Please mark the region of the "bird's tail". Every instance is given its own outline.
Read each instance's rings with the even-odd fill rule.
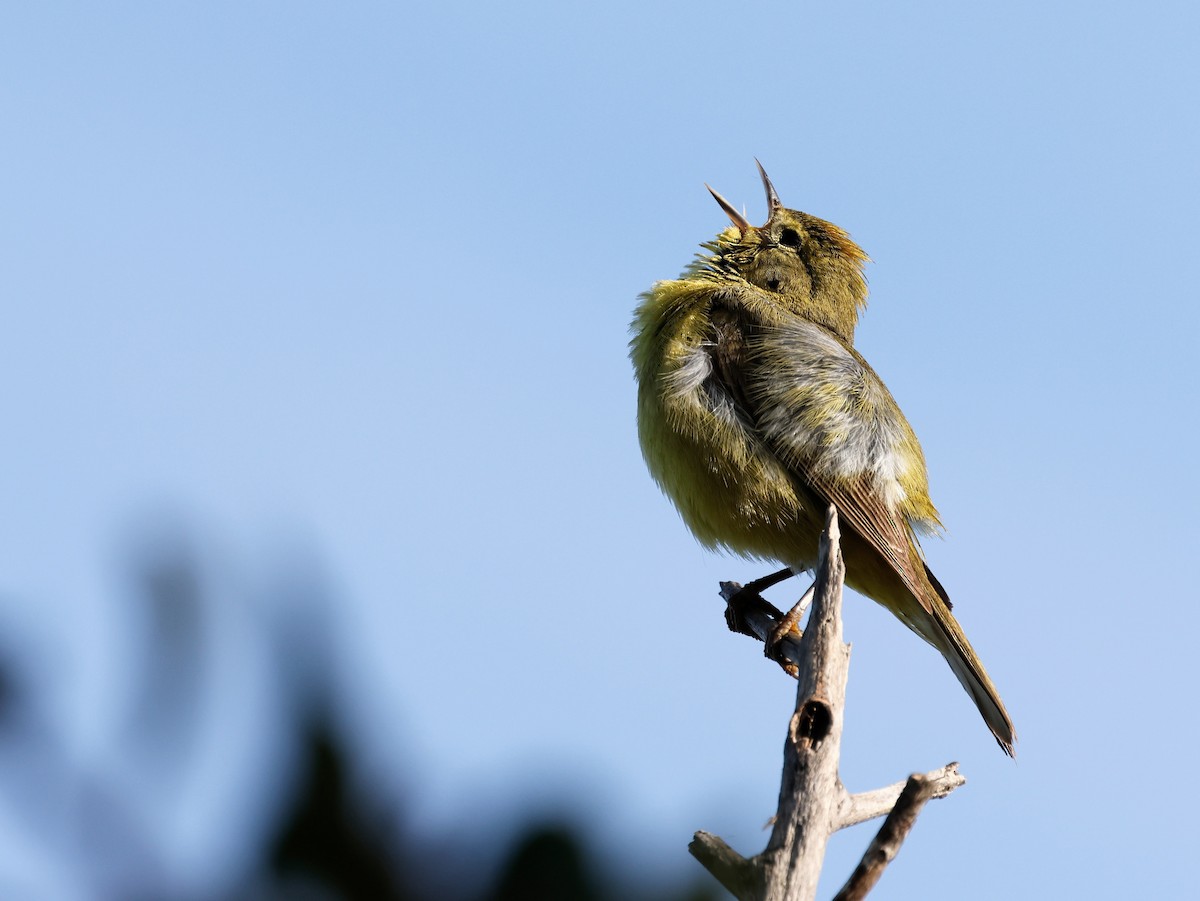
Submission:
[[[1007,755],[1015,756],[1014,748],[1016,736],[1013,724],[993,683],[951,611],[949,602],[940,586],[930,572],[929,577],[930,587],[934,589],[928,603],[928,611],[923,609],[913,624],[918,632],[941,653],[960,682],[972,698],[993,735]]]

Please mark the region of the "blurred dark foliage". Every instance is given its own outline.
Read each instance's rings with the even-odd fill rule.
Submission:
[[[267,863],[276,883],[317,886],[335,897],[350,899],[392,899],[404,901],[421,897],[403,878],[398,854],[379,838],[383,830],[372,828],[372,816],[355,803],[347,784],[344,756],[333,734],[319,720],[303,739],[306,745],[304,768],[307,775],[287,817],[281,823],[273,842],[266,850]]]
[[[343,755],[332,735],[320,727],[308,735],[307,776],[268,853],[270,897],[296,896],[353,901],[438,901],[447,897],[474,898],[480,901],[628,901],[634,899],[673,901],[715,901],[724,895],[704,887],[653,895],[630,887],[624,880],[602,877],[602,866],[589,851],[583,839],[572,828],[556,823],[534,824],[516,834],[490,886],[478,893],[447,883],[444,872],[425,872],[424,866],[441,868],[435,860],[423,865],[420,854],[394,847],[379,838],[389,830],[380,828],[378,812],[366,811],[348,788]],[[450,866],[470,870],[470,861],[450,861]],[[260,898],[265,882],[258,881],[254,894]]]
[[[499,876],[498,883],[489,896],[489,901],[550,901],[561,898],[572,898],[581,901],[600,901],[602,896],[596,879],[577,839],[564,827],[545,826],[530,832],[517,843]]]
[[[129,590],[113,610],[119,624],[115,657],[125,667],[126,690],[113,732],[116,762],[81,762],[45,702],[37,678],[54,669],[55,653],[36,654],[0,629],[0,799],[9,818],[25,822],[30,838],[48,849],[70,878],[71,897],[140,901],[140,899],[259,901],[713,901],[724,896],[698,868],[694,888],[639,887],[617,862],[596,853],[583,831],[560,820],[515,825],[507,836],[465,827],[461,835],[432,835],[406,819],[393,793],[375,792],[361,762],[360,744],[344,717],[336,716],[346,701],[334,675],[339,653],[334,612],[337,608],[310,554],[292,554],[265,585],[230,591],[227,576],[186,525],[141,530],[123,570]],[[222,736],[251,722],[258,735],[249,736],[231,767],[255,791],[225,793],[234,799],[214,817],[187,809],[196,771],[209,772],[213,754],[229,756]],[[183,853],[166,838],[181,819],[208,816],[213,829],[233,837],[234,857],[216,860],[201,877],[178,869]],[[244,745],[271,749],[265,758],[245,751]],[[44,897],[46,892],[20,892],[20,897]],[[222,680],[230,671],[250,675]]]

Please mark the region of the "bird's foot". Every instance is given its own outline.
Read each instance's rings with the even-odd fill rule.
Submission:
[[[734,582],[721,582],[722,596],[726,598],[727,604],[725,615],[728,628],[732,631],[762,640],[762,633],[751,626],[750,622],[764,614],[772,621],[777,621],[783,616],[782,612],[771,603],[761,596],[761,592],[793,576],[794,572],[789,567],[741,586]]]
[[[781,641],[790,636],[798,638],[803,634],[799,627],[799,623],[812,601],[815,590],[815,582],[786,615],[780,614],[771,633],[764,642],[764,655],[780,664],[790,674],[795,675],[795,666],[781,657],[780,652]]]
[[[737,582],[722,582],[722,595],[726,600],[725,618],[728,628],[732,631],[762,640],[765,631],[764,622],[777,622],[785,615],[769,601],[761,596],[755,587],[756,581],[740,587]]]
[[[761,594],[761,592],[766,590],[796,575],[796,572],[790,568],[784,568],[780,570],[768,575],[752,581],[742,588],[743,590]]]

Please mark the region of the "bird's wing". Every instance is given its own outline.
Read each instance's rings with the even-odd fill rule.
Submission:
[[[924,465],[911,430],[882,382],[865,361],[824,328],[799,319],[782,327],[756,325],[734,311],[713,311],[718,337],[713,350],[714,372],[765,444],[822,505],[814,514],[820,519],[827,504],[835,504],[842,520],[888,563],[927,610],[929,604],[923,563],[915,546],[912,527],[898,507],[905,497],[902,482],[911,466],[921,466],[919,484],[924,485]]]
[[[862,541],[864,552],[878,554],[885,580],[868,593],[939,650],[974,701],[1001,747],[1012,756],[1016,733],[996,689],[949,608],[945,592],[925,566],[916,545],[912,521],[936,523],[936,514],[928,500],[924,463],[915,435],[880,379],[859,355],[823,328],[797,318],[756,320],[749,309],[732,309],[716,315],[712,374],[743,420],[792,475],[798,487],[815,502],[811,515],[819,521],[827,504],[835,504],[845,530],[843,548],[848,551],[850,535]],[[899,577],[899,585],[886,578],[888,568]],[[920,497],[905,498],[906,490]]]

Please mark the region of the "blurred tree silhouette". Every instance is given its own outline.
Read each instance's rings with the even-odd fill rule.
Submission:
[[[19,627],[0,629],[0,822],[14,827],[45,863],[19,872],[0,869],[0,897],[130,899],[280,899],[372,901],[705,901],[720,897],[697,867],[697,890],[641,890],[609,860],[601,862],[578,830],[556,821],[515,829],[506,853],[480,846],[478,833],[439,837],[406,820],[395,798],[363,787],[363,761],[349,720],[336,714],[350,702],[334,675],[339,654],[336,610],[314,553],[288,553],[262,583],[240,584],[187,522],[173,516],[140,525],[122,568],[130,588],[112,608],[113,636],[87,635],[90,642],[113,641],[108,658],[120,667],[120,691],[101,752],[82,753],[72,742],[70,725],[47,699],[47,676],[62,667],[59,651],[16,639]]]
[[[603,896],[578,841],[565,827],[537,826],[519,840],[499,876],[497,886],[488,894],[488,901],[556,901],[567,898],[582,901],[599,901]]]
[[[350,899],[390,899],[403,901],[419,897],[403,883],[396,865],[398,854],[381,839],[388,831],[379,827],[382,814],[365,811],[355,803],[346,783],[344,755],[322,720],[304,736],[306,780],[266,855],[278,883],[308,885],[314,883],[335,897]]]

